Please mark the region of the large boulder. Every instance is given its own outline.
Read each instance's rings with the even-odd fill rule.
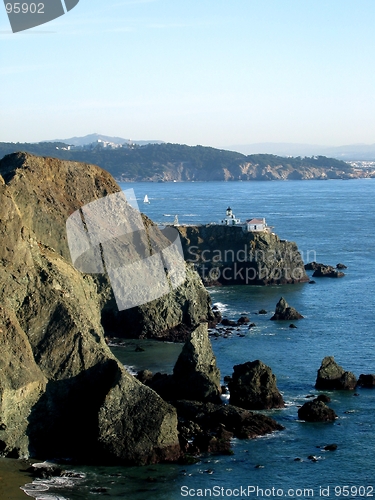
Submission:
[[[149,463],[177,459],[180,453],[176,411],[153,391],[136,380],[113,355],[105,342],[101,320],[101,299],[95,279],[76,270],[67,259],[65,221],[69,214],[84,204],[119,189],[109,175],[98,167],[43,158],[36,158],[26,153],[7,156],[0,163],[0,209],[0,345],[1,349],[0,372],[0,453],[6,456],[71,457],[94,462],[119,461],[131,464]]]
[[[334,421],[337,417],[336,413],[330,408],[322,401],[317,398],[312,401],[305,403],[298,411],[298,416],[300,420],[304,420],[308,422],[321,422]]]
[[[190,334],[190,338],[186,341],[174,367],[173,375],[177,388],[179,399],[194,399],[200,401],[219,401],[221,392],[220,379],[220,372],[216,364],[216,358],[212,350],[211,342],[208,335],[207,323],[202,323]]]
[[[170,375],[160,372],[153,374],[147,370],[140,371],[137,376],[138,380],[150,387],[161,396],[164,400],[173,402],[180,399],[193,400],[204,402],[208,402],[221,403],[220,394],[221,394],[220,377],[220,372],[216,364],[216,358],[213,352],[208,333],[207,323],[203,323],[190,333],[189,338],[185,343],[174,367],[173,374]]]
[[[251,410],[258,410],[284,407],[284,401],[276,385],[276,378],[270,367],[258,360],[234,366],[234,371],[228,386],[230,393],[230,404]]]
[[[303,317],[296,309],[290,306],[289,305],[283,297],[282,296],[276,306],[276,309],[274,314],[271,318],[271,320],[295,320],[302,319]]]
[[[346,371],[339,365],[335,361],[333,356],[326,356],[323,360],[317,373],[317,377],[315,387],[320,390],[354,390],[356,386],[357,382],[355,375],[351,372]]]

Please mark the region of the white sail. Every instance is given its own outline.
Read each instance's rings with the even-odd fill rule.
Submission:
[[[144,198],[144,203],[150,203],[147,193]]]

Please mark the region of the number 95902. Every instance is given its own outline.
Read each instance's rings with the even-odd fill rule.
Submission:
[[[6,12],[9,14],[13,13],[14,14],[44,14],[44,3],[29,3],[31,4],[18,2],[10,3],[11,2],[7,3],[6,2],[5,8],[6,6]]]

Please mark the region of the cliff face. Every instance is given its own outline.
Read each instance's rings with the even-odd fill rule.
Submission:
[[[304,282],[310,280],[305,272],[304,265],[296,243],[282,240],[275,233],[259,232],[244,232],[240,226],[201,225],[203,226],[176,226],[181,236],[186,261],[194,264],[204,283],[208,285],[215,283],[225,285],[239,284],[254,285],[282,284]]]
[[[71,456],[98,461],[119,460],[129,463],[143,463],[177,459],[179,452],[176,412],[153,391],[144,386],[128,373],[112,354],[105,342],[101,322],[102,308],[112,300],[105,277],[95,279],[76,270],[71,264],[66,240],[65,223],[69,215],[83,205],[119,190],[112,177],[98,167],[46,158],[39,158],[20,153],[4,158],[0,163],[0,342],[2,354],[0,358],[0,453],[9,456]],[[196,322],[196,317],[190,314],[195,299],[205,299],[203,306],[196,306],[202,316],[209,307],[209,300],[196,276],[191,273],[189,282],[175,291],[174,295],[159,299],[159,304],[166,303],[163,328],[180,326],[182,320]],[[147,304],[142,309],[134,308],[133,313],[146,316],[145,323],[158,320],[160,312],[153,303],[147,317]],[[186,306],[186,315],[176,313],[182,305]],[[168,318],[170,305],[172,313]]]
[[[36,240],[51,248],[70,264],[71,260],[66,233],[66,221],[73,212],[90,202],[120,191],[119,187],[110,175],[97,166],[53,159],[36,157],[28,154],[18,153],[4,158],[0,163],[0,171],[17,206],[23,225],[30,229]],[[198,325],[200,321],[212,319],[209,296],[196,273],[187,268],[185,283],[162,297],[137,307],[119,313],[107,275],[92,275],[98,289],[103,324],[108,334],[118,336],[159,338],[175,340],[186,340],[188,331]],[[144,216],[145,227],[153,226],[152,222]]]

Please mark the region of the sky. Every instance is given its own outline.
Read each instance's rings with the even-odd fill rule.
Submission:
[[[338,146],[357,143],[375,144],[375,0],[80,0],[77,6],[60,18],[29,30],[13,34],[4,8],[0,4],[0,142],[34,142],[49,139],[60,139],[96,133],[136,140],[156,140],[193,145],[199,144],[216,147],[264,142],[287,142]]]

